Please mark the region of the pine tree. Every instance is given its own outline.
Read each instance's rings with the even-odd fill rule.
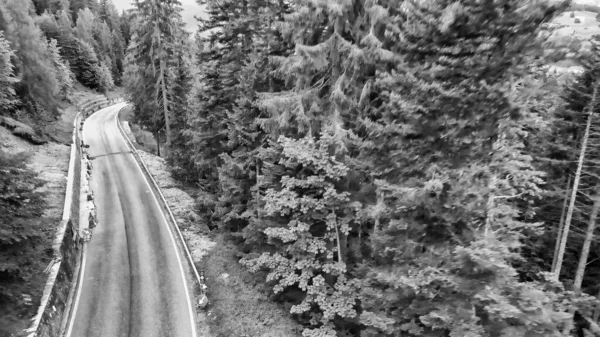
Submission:
[[[112,47],[111,47],[114,52],[113,62],[111,68],[112,73],[115,80],[115,84],[119,86],[122,84],[122,78],[124,69],[125,55],[125,45],[122,37],[119,31],[113,30],[111,33],[111,39]]]
[[[265,76],[268,66],[265,42],[261,42],[261,34],[267,27],[262,15],[268,9],[279,11],[274,5],[267,1],[230,1],[222,2],[208,1],[210,20],[203,22],[202,30],[210,30],[214,34],[202,39],[203,47],[199,48],[196,58],[196,67],[198,71],[197,91],[190,97],[191,108],[189,112],[188,146],[195,150],[189,157],[204,187],[204,205],[223,228],[236,228],[237,232],[247,225],[248,217],[253,211],[247,212],[247,200],[253,200],[250,191],[256,183],[257,161],[255,157],[263,134],[256,122],[259,112],[253,105],[257,90],[267,90],[267,80]],[[210,137],[203,137],[209,133]]]
[[[219,154],[226,152],[227,135],[226,112],[229,102],[226,95],[231,92],[233,87],[231,83],[221,82],[221,78],[230,74],[231,70],[221,67],[221,54],[217,51],[212,51],[196,57],[197,66],[188,103],[188,115],[186,119],[187,128],[182,132],[187,140],[186,146],[190,149],[183,158],[178,159],[181,163],[188,162],[191,169],[187,172],[188,178],[200,185],[201,195],[197,200],[200,208],[207,218],[211,218],[215,211],[217,197],[219,193],[218,178]]]
[[[138,1],[135,3],[137,10],[136,16],[138,20],[135,34],[136,40],[130,50],[133,54],[133,59],[144,72],[151,70],[154,83],[146,83],[146,86],[151,86],[155,91],[154,97],[142,97],[147,100],[151,99],[156,102],[156,106],[161,112],[161,116],[166,132],[166,145],[167,151],[171,148],[172,136],[170,117],[174,113],[169,93],[171,84],[168,80],[169,59],[173,54],[173,49],[178,31],[182,28],[181,9],[181,3],[177,0],[171,0],[158,2],[151,0]]]
[[[132,30],[131,23],[132,19],[131,15],[124,11],[121,14],[119,24],[120,30],[123,36],[124,41],[125,43],[125,47],[129,46],[132,35]]]
[[[174,49],[175,54],[173,58],[175,62],[170,70],[169,77],[172,84],[169,95],[172,99],[173,111],[178,112],[173,115],[172,126],[174,131],[173,138],[171,158],[170,163],[176,176],[181,173],[184,181],[187,177],[186,172],[193,170],[188,159],[189,148],[187,146],[187,138],[185,132],[187,128],[187,98],[192,86],[192,76],[191,72],[192,66],[192,60],[191,41],[188,33],[181,30]]]
[[[265,60],[263,56],[257,52],[252,52],[245,63],[236,73],[239,80],[236,86],[237,96],[226,116],[227,143],[223,149],[230,149],[228,153],[223,153],[218,157],[220,164],[218,169],[219,185],[221,190],[216,207],[216,215],[222,230],[241,231],[246,245],[255,244],[248,236],[253,234],[245,230],[248,225],[260,221],[257,217],[258,211],[262,206],[261,197],[260,174],[261,162],[259,158],[261,149],[267,142],[268,135],[260,127],[256,120],[262,117],[267,117],[253,104],[256,99],[256,91],[266,89],[268,85],[268,77],[265,73],[269,64]]]

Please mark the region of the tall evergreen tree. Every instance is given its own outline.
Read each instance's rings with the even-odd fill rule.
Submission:
[[[180,173],[184,170],[189,170],[188,162],[183,158],[187,158],[186,154],[189,150],[187,146],[187,138],[185,131],[187,128],[187,98],[192,86],[192,58],[193,56],[191,48],[192,42],[190,38],[190,34],[182,30],[180,30],[181,35],[177,37],[176,46],[174,49],[174,62],[170,70],[169,77],[172,84],[169,95],[172,99],[172,106],[174,111],[172,123],[174,132],[173,136],[172,151],[170,159],[170,163],[172,167],[182,167],[174,170]]]
[[[137,20],[134,34],[135,40],[131,45],[132,60],[141,73],[139,78],[149,82],[143,84],[154,89],[154,96],[134,97],[134,103],[144,100],[152,99],[155,103],[156,108],[160,109],[161,125],[157,125],[157,131],[164,125],[166,132],[166,146],[167,150],[171,147],[172,135],[170,118],[173,113],[172,101],[169,95],[170,87],[168,70],[170,58],[173,54],[176,38],[182,28],[181,3],[177,0],[158,1],[152,0],[139,0],[135,3]],[[129,93],[134,94],[135,92],[132,88]]]
[[[259,119],[268,117],[255,106],[258,91],[274,90],[276,85],[282,86],[282,81],[274,78],[271,73],[273,66],[269,60],[270,56],[281,55],[288,51],[275,27],[289,8],[288,4],[278,1],[253,0],[249,1],[207,1],[207,8],[211,19],[200,24],[200,31],[211,33],[196,36],[199,43],[195,60],[196,79],[190,98],[190,106],[187,119],[187,151],[181,152],[184,157],[179,161],[186,164],[186,179],[197,180],[202,187],[203,194],[201,204],[215,224],[240,231],[246,227],[256,213],[254,210],[258,195],[258,178],[260,162],[257,157],[258,150],[265,142],[266,133],[261,129]]]
[[[121,35],[119,31],[115,30],[111,30],[111,47],[114,53],[113,62],[111,66],[112,73],[115,80],[115,84],[120,86],[122,83],[122,78],[124,69],[125,55],[125,44]]]

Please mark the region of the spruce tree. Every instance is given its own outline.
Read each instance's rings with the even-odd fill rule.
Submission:
[[[135,38],[130,49],[132,60],[142,74],[138,78],[150,82],[144,83],[144,87],[152,87],[155,93],[151,96],[136,97],[134,103],[144,100],[155,100],[155,107],[160,110],[160,121],[162,125],[156,124],[156,131],[165,126],[167,152],[170,148],[172,143],[171,114],[178,112],[173,111],[172,99],[169,95],[171,84],[169,80],[169,73],[170,61],[179,31],[182,29],[181,4],[178,0],[171,0],[158,2],[151,0],[138,1],[135,2],[136,10],[136,25]],[[135,91],[132,87],[130,91],[132,95]]]
[[[170,70],[169,77],[172,84],[169,95],[172,99],[173,111],[178,112],[173,115],[172,125],[174,130],[170,163],[175,176],[190,182],[186,173],[194,170],[188,159],[189,148],[187,144],[188,139],[185,133],[187,126],[187,110],[188,112],[187,99],[188,95],[191,89],[193,77],[191,73],[192,67],[192,53],[191,46],[192,42],[188,32],[181,30],[174,49],[174,62]]]
[[[252,42],[256,32],[256,23],[258,1],[208,1],[207,6],[210,20],[201,24],[201,30],[213,32],[207,37],[196,36],[202,44],[195,56],[196,81],[190,94],[187,122],[187,128],[184,132],[187,138],[187,146],[192,150],[186,154],[186,160],[192,168],[188,179],[197,180],[202,187],[201,206],[213,221],[222,220],[225,226],[230,226],[229,221],[239,217],[229,212],[230,208],[242,213],[243,206],[228,204],[230,193],[237,193],[224,187],[232,182],[220,183],[220,179],[227,180],[226,176],[234,171],[220,173],[220,167],[231,151],[242,145],[237,142],[235,134],[254,127],[254,119],[238,109],[235,121],[233,116],[237,99],[252,90],[254,77],[251,72],[245,77],[241,76],[242,67],[252,52]],[[248,187],[240,181],[239,191],[246,191]],[[234,124],[242,125],[238,129]]]

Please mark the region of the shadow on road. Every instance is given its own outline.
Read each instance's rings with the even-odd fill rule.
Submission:
[[[123,154],[129,154],[133,152],[129,151],[124,151],[122,152],[118,152],[105,154],[94,156],[89,156],[89,159],[92,160],[96,159],[100,157],[104,157],[109,156]]]

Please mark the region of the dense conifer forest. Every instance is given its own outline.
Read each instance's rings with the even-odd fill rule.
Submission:
[[[184,27],[179,0],[136,0],[131,11],[118,13],[110,0],[0,0],[0,114],[41,122],[58,117],[60,105],[79,84],[102,93],[121,85],[133,109],[134,123],[154,136],[159,155],[167,159],[173,176],[194,190],[198,222],[235,245],[241,264],[294,319],[305,337],[353,337],[600,336],[600,249],[596,223],[600,204],[600,36],[591,38],[591,50],[579,59],[583,72],[563,75],[547,71],[554,18],[574,8],[566,1],[534,0],[197,0],[208,9],[208,20],[199,20],[195,34]],[[43,208],[35,188],[37,180],[22,164],[25,159],[0,154],[0,281],[17,276],[20,265],[11,257],[35,243],[36,229],[27,222]]]

